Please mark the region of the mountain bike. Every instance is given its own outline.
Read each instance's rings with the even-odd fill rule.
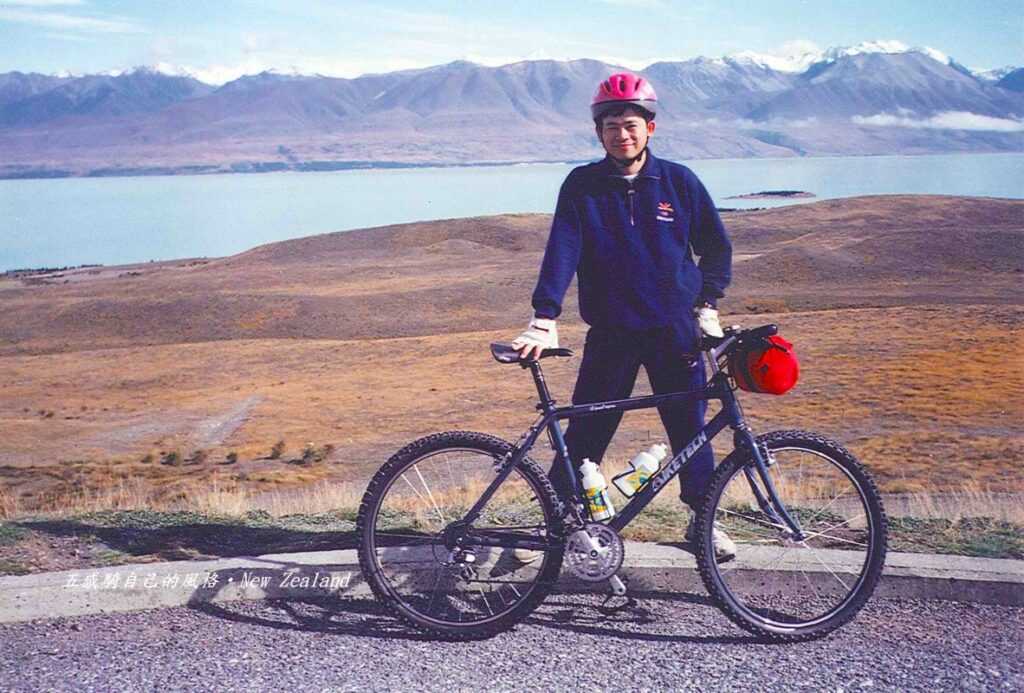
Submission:
[[[820,638],[851,620],[871,595],[881,575],[886,551],[887,519],[875,484],[865,469],[845,447],[821,435],[792,429],[755,436],[744,418],[729,357],[737,349],[764,343],[778,328],[768,325],[748,330],[729,328],[722,339],[703,338],[703,361],[710,374],[703,389],[557,407],[540,368],[543,358],[572,356],[570,349],[548,349],[536,360],[524,360],[509,344],[491,344],[494,359],[530,370],[537,390],[539,417],[514,444],[481,432],[451,431],[419,438],[394,454],[372,478],[362,500],[357,519],[360,568],[378,600],[407,623],[437,636],[459,640],[489,637],[514,625],[530,614],[554,588],[563,567],[583,582],[609,582],[614,595],[627,593],[618,573],[626,550],[620,532],[685,468],[692,456],[728,427],[733,433],[733,450],[715,468],[703,506],[695,514],[693,549],[700,576],[714,603],[737,625],[768,640],[790,642]],[[721,402],[721,407],[689,444],[665,462],[611,519],[593,521],[563,437],[560,421],[606,412],[644,409],[695,398]],[[557,463],[565,466],[575,484],[570,496],[561,498],[529,452],[546,431]],[[738,545],[734,560],[716,563],[712,529],[723,529]]]

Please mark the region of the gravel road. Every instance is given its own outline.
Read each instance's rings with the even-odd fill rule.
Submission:
[[[936,602],[873,600],[854,622],[824,641],[786,646],[760,644],[727,621],[702,595],[679,595],[641,599],[635,608],[606,618],[596,609],[601,599],[592,595],[562,595],[549,598],[526,624],[483,643],[450,643],[425,640],[387,616],[372,601],[356,600],[311,603],[251,602],[0,626],[0,690],[241,690],[285,689],[289,691],[582,690],[1024,690],[1024,609]]]

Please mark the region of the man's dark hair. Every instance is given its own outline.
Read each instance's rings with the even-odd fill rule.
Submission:
[[[603,119],[608,116],[615,117],[620,117],[630,110],[644,118],[645,122],[649,122],[655,120],[655,114],[644,108],[634,104],[624,103],[611,107],[605,111],[598,117],[594,119],[595,125],[599,128],[603,126]]]

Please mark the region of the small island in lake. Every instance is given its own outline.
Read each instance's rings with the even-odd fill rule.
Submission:
[[[766,191],[761,191],[754,193],[730,196],[724,199],[759,199],[782,198],[813,198],[817,196],[812,193],[804,191],[790,190],[770,190]]]

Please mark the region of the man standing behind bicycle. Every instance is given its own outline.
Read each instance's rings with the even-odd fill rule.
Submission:
[[[715,306],[731,279],[731,244],[711,198],[697,176],[685,166],[656,158],[647,147],[656,127],[657,95],[648,81],[630,73],[618,73],[601,82],[590,107],[598,136],[607,154],[602,161],[575,168],[562,185],[532,304],[535,314],[528,327],[513,343],[524,357],[538,356],[543,349],[558,347],[556,320],[574,273],[578,278],[580,316],[590,325],[572,401],[576,404],[630,397],[641,365],[645,367],[654,394],[701,388],[706,376],[699,360],[701,331],[712,336],[723,337]],[[580,417],[569,422],[565,438],[572,462],[578,468],[585,457],[599,464],[621,420],[622,412]],[[706,405],[704,400],[658,407],[674,455],[703,427]],[[681,500],[696,511],[706,492],[714,464],[712,449],[707,444],[681,474]],[[714,529],[715,554],[721,561],[735,555],[735,545],[723,531]],[[568,495],[571,487],[563,466],[554,464],[549,474],[558,492]],[[685,538],[692,541],[692,521]]]

